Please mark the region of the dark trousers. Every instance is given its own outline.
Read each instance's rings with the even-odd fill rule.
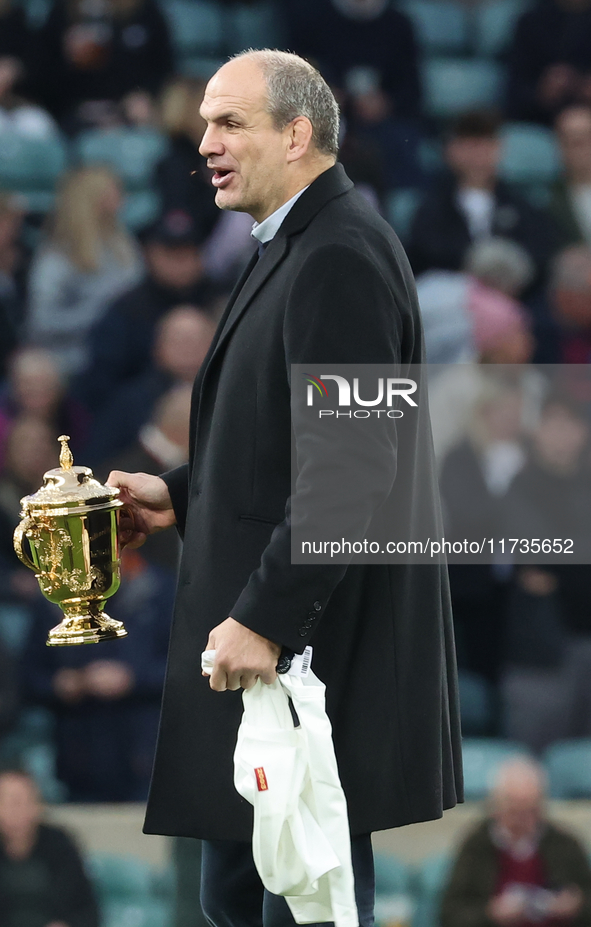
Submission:
[[[219,840],[204,840],[202,846],[201,905],[211,927],[294,927],[295,922],[284,898],[270,893],[264,889],[255,867],[250,843]],[[352,837],[352,861],[355,880],[355,891],[360,927],[374,927],[374,912],[375,884],[371,835]]]

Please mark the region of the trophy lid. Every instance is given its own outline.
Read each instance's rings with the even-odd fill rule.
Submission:
[[[79,506],[100,505],[116,500],[119,494],[119,489],[104,485],[94,478],[92,470],[87,467],[73,465],[73,456],[68,444],[70,437],[62,434],[58,439],[61,444],[59,461],[60,467],[49,470],[44,475],[42,487],[36,492],[23,498],[21,502],[24,511],[29,513],[33,510],[47,511],[48,509]]]

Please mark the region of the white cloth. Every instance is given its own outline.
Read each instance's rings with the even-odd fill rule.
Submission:
[[[471,239],[476,240],[489,237],[492,233],[492,227],[495,204],[494,195],[489,191],[477,188],[463,188],[457,192],[457,203],[467,222]]]
[[[308,185],[303,188],[285,203],[260,223],[255,222],[251,231],[251,236],[261,243],[266,243],[272,240],[275,236],[287,215],[295,203],[308,187]]]
[[[334,922],[335,927],[358,927],[359,922],[355,899],[346,801],[338,775],[330,724],[325,709],[325,685],[310,671],[305,678],[287,674],[279,676],[270,686],[259,681],[243,694],[244,713],[239,730],[234,759],[234,782],[237,790],[254,808],[253,857],[263,885],[271,893],[284,896],[297,924]],[[206,651],[202,656],[202,666],[205,672],[211,673],[216,651]],[[296,728],[289,706],[290,697],[300,723]]]

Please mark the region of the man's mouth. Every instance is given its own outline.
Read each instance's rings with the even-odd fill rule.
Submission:
[[[235,172],[233,170],[225,169],[216,169],[212,176],[212,183],[215,187],[220,188],[227,186]]]

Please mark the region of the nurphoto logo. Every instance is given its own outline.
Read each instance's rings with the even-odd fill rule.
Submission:
[[[325,381],[333,381],[337,385],[339,410],[327,409],[319,409],[319,417],[341,417],[370,418],[372,414],[379,418],[383,412],[388,418],[402,418],[404,413],[401,409],[393,408],[395,397],[401,397],[410,407],[417,407],[417,402],[410,396],[417,391],[417,381],[407,378],[378,378],[373,390],[374,398],[361,397],[358,377],[353,377],[352,384],[345,376],[333,374],[322,374],[318,376],[303,372],[302,376],[307,383],[307,406],[313,406],[318,399],[317,394],[324,400],[331,398]],[[361,407],[351,411],[341,411],[340,407],[351,407],[352,404]],[[385,401],[386,408],[376,408]]]

